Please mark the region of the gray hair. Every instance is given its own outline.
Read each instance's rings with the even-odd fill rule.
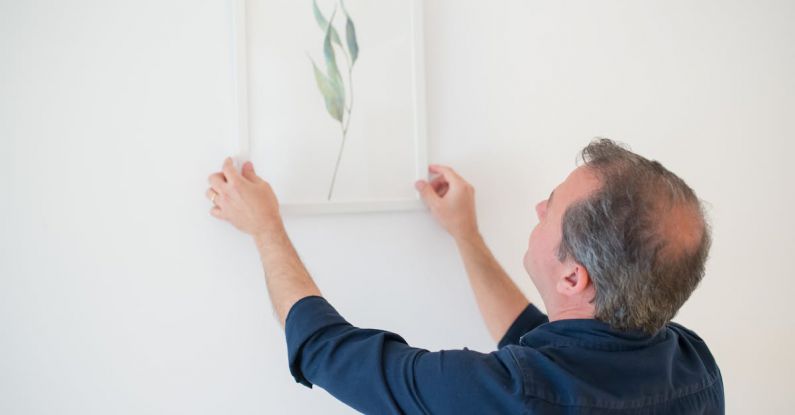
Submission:
[[[596,138],[579,153],[586,167],[598,176],[601,187],[584,199],[575,202],[566,209],[562,219],[562,239],[557,252],[560,262],[570,257],[586,268],[594,285],[595,318],[619,330],[638,330],[653,334],[671,320],[702,279],[711,243],[711,230],[701,201],[684,181],[654,160],[649,160],[606,138]]]

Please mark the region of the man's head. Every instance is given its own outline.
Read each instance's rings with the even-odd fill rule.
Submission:
[[[528,248],[524,258],[524,266],[543,298],[551,319],[593,317],[621,330],[639,330],[652,333],[670,321],[701,280],[711,242],[709,225],[699,199],[687,184],[656,161],[646,159],[606,139],[596,139],[583,149],[580,156],[585,163],[578,167],[551,193],[550,198],[539,203],[536,207],[539,222],[531,233]]]

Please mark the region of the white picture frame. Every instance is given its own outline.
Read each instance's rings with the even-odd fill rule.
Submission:
[[[331,191],[328,200],[306,201],[281,200],[278,189],[274,188],[277,196],[280,200],[280,211],[285,215],[308,215],[342,213],[400,211],[426,209],[419,193],[413,187],[414,181],[428,178],[424,56],[423,41],[422,0],[400,0],[409,4],[411,54],[411,91],[413,124],[411,128],[414,137],[406,138],[413,143],[413,179],[407,180],[406,186],[411,188],[412,197],[370,198],[361,198],[354,200],[331,200]],[[250,43],[249,39],[252,23],[249,19],[251,3],[264,0],[232,0],[233,32],[232,36],[234,97],[236,117],[235,133],[239,148],[238,163],[248,160],[257,161],[251,159],[253,143],[251,128],[253,116],[250,112],[252,98],[250,68]],[[270,182],[272,178],[262,177]],[[335,188],[332,180],[331,189]],[[351,3],[358,0],[347,0]]]

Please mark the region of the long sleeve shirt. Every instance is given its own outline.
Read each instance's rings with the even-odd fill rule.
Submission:
[[[550,322],[532,303],[518,316],[499,343],[496,351],[484,353],[468,349],[431,351],[409,346],[402,337],[389,331],[356,327],[347,322],[322,296],[308,296],[298,301],[289,311],[285,327],[290,372],[296,381],[308,387],[316,384],[352,408],[367,414],[598,414],[606,413],[724,414],[724,391],[720,372],[704,341],[693,332],[676,323],[670,323],[654,335],[614,330],[607,324],[594,319],[573,319]]]

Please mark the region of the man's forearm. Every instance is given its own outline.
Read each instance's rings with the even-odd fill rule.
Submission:
[[[501,339],[516,318],[527,306],[529,302],[516,285],[499,264],[487,246],[479,232],[466,237],[456,238],[456,243],[463,260],[478,305],[487,327],[492,337],[497,341]]]
[[[279,225],[270,231],[254,237],[261,259],[271,302],[281,324],[284,328],[287,314],[292,306],[300,299],[310,295],[321,295],[319,290],[301,261],[283,226]]]

